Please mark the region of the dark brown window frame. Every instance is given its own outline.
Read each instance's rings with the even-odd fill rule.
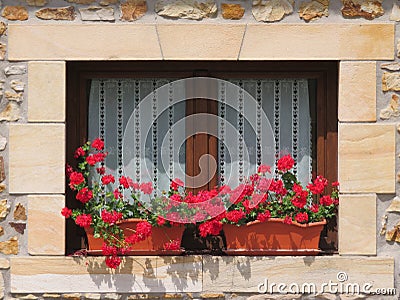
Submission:
[[[118,61],[108,62],[89,61],[83,62],[73,61],[67,63],[67,75],[66,136],[67,140],[66,153],[67,163],[73,163],[73,151],[87,140],[88,124],[88,95],[90,79],[97,78],[175,78],[179,79],[196,76],[203,76],[219,78],[308,78],[317,80],[317,114],[318,118],[317,133],[317,173],[322,175],[331,181],[337,181],[337,129],[338,119],[337,114],[338,62],[334,61]],[[71,220],[67,221],[66,235],[67,239],[66,248],[67,254],[81,248],[84,232],[75,226]],[[71,192],[66,190],[68,208],[77,205]],[[196,113],[198,109],[193,107],[193,102],[188,101],[188,113]],[[216,111],[216,106],[207,104],[210,111]],[[195,166],[187,172],[196,173]],[[209,144],[215,144],[216,140],[210,139]],[[198,154],[193,153],[193,162]]]

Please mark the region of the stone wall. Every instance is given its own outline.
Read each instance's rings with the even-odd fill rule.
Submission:
[[[190,0],[181,1],[105,0],[3,0],[0,21],[0,156],[4,158],[5,179],[0,176],[0,297],[25,299],[52,298],[79,299],[206,299],[229,298],[276,299],[269,295],[257,295],[257,286],[266,276],[277,282],[332,281],[339,271],[345,271],[353,283],[373,282],[375,287],[400,289],[398,270],[400,258],[399,199],[400,167],[398,153],[399,127],[400,55],[398,50],[400,10],[394,1],[344,0],[343,6],[339,1],[318,0],[293,2],[288,0],[197,2]],[[339,60],[339,178],[342,193],[339,215],[339,255],[330,257],[227,258],[194,256],[185,258],[141,257],[127,258],[123,269],[113,274],[106,270],[101,259],[75,258],[64,257],[65,241],[65,223],[59,212],[65,204],[65,114],[66,62],[73,60],[172,60]],[[322,295],[317,299],[352,299],[347,295]],[[279,296],[279,299],[315,299],[311,296]],[[382,299],[382,296],[368,296],[372,299]]]

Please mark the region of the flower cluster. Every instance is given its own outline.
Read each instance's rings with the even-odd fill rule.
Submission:
[[[102,250],[103,254],[107,256],[106,261],[107,266],[111,268],[117,268],[122,261],[118,255],[127,253],[134,244],[144,240],[151,235],[155,217],[144,208],[139,201],[140,197],[150,197],[154,189],[151,182],[138,184],[128,177],[122,176],[118,180],[111,174],[107,174],[104,165],[108,153],[104,151],[104,142],[98,138],[81,146],[75,151],[74,158],[78,161],[76,170],[67,165],[67,173],[70,189],[75,192],[75,198],[80,203],[79,208],[72,209],[64,207],[60,213],[66,218],[72,218],[78,226],[88,229],[92,228],[95,237],[104,239]],[[144,220],[137,224],[136,230],[128,235],[119,226],[121,221],[130,218],[136,218]],[[171,241],[171,245],[167,245],[168,249],[176,247],[177,242]],[[124,197],[124,191],[128,191],[129,197]]]

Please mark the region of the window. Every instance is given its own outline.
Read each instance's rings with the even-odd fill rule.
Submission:
[[[143,181],[152,180],[161,190],[169,186],[169,178],[184,178],[194,191],[201,188],[209,188],[226,181],[235,186],[244,176],[262,162],[261,148],[273,158],[283,153],[293,153],[298,165],[297,172],[303,182],[308,182],[310,177],[320,173],[333,182],[337,176],[337,62],[168,62],[72,62],[67,64],[68,78],[67,127],[67,159],[71,162],[73,150],[88,139],[102,135],[110,152],[107,166],[117,177],[122,175],[123,165],[129,163],[132,178]],[[67,224],[67,253],[81,248],[82,242],[79,237],[83,235],[75,225]],[[260,138],[262,114],[271,125],[271,137],[275,142],[275,146],[266,147]],[[233,150],[228,148],[222,142],[233,138],[228,135],[229,127],[237,133],[233,139]],[[193,77],[210,77],[222,80],[199,81],[178,80]],[[132,152],[123,158],[122,151],[123,143],[129,143]],[[206,153],[209,159],[200,171],[198,162]],[[146,135],[140,125],[147,120],[149,124]],[[147,95],[148,106],[137,109]],[[334,241],[322,246],[326,249],[335,248]],[[165,93],[165,97],[161,100],[155,96],[160,91]],[[190,99],[184,102],[174,103],[175,98]],[[194,116],[208,114],[199,122]],[[128,129],[129,142],[123,138]],[[228,99],[233,99],[234,105],[228,105]],[[254,99],[254,106],[250,106],[250,98]],[[330,235],[325,241],[333,239]]]

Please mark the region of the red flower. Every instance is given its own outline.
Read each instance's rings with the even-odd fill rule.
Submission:
[[[163,217],[159,216],[157,216],[157,225],[160,226],[164,225],[166,222],[166,221]]]
[[[72,214],[72,210],[66,207],[65,207],[61,210],[61,214],[66,218],[70,218]]]
[[[104,148],[104,141],[102,139],[98,138],[97,137],[94,141],[93,139],[92,146],[92,147],[98,150],[103,150]]]
[[[136,226],[136,235],[142,240],[143,240],[150,236],[152,232],[152,225],[146,221],[141,221],[143,222],[139,222]]]
[[[205,237],[208,235],[218,235],[222,229],[222,223],[216,220],[212,220],[208,221],[199,225],[200,236]]]
[[[289,224],[292,224],[292,220],[291,216],[286,216],[283,222],[283,223],[291,225]]]
[[[74,171],[72,167],[68,164],[66,164],[66,174],[69,179],[70,176]]]
[[[307,187],[313,194],[318,195],[322,193],[327,185],[328,185],[328,180],[322,176],[317,176],[313,183],[314,184],[311,184],[307,185]]]
[[[295,220],[300,223],[307,223],[308,221],[308,214],[305,212],[301,213],[303,212],[298,213],[295,217]]]
[[[140,184],[140,190],[145,194],[151,194],[153,191],[152,183],[150,182],[146,183],[144,183]]]
[[[86,157],[86,161],[90,166],[94,166],[97,162],[97,161],[94,155],[90,155]]]
[[[105,153],[100,152],[98,153],[93,154],[93,156],[96,162],[100,162],[104,161],[105,157],[106,159],[107,154]]]
[[[90,214],[82,214],[77,216],[75,222],[78,226],[83,227],[90,227],[90,226],[92,222],[92,218]]]
[[[107,256],[110,255],[116,256],[118,251],[117,247],[113,246],[109,246],[105,243],[103,243],[102,248],[102,254]]]
[[[78,191],[78,192],[76,196],[76,199],[85,204],[86,203],[92,199],[93,195],[92,191],[87,187],[85,187]]]
[[[328,195],[321,197],[320,200],[320,204],[324,206],[329,206],[333,204],[333,199]]]
[[[107,257],[105,260],[106,265],[111,268],[115,269],[121,264],[121,260],[120,257],[116,256],[109,256],[111,257]]]
[[[117,221],[121,220],[123,216],[121,212],[111,211],[113,212],[108,212],[107,210],[103,210],[101,213],[101,217],[104,222],[109,224],[112,225],[116,223]]]
[[[172,180],[170,187],[171,189],[176,191],[177,189],[178,191],[179,186],[182,186],[183,188],[184,184],[183,181],[179,180],[181,179],[175,178],[176,179]]]
[[[101,179],[103,185],[108,185],[106,184],[114,183],[115,181],[115,179],[113,175],[109,174],[110,175],[104,175]]]
[[[236,223],[245,217],[246,214],[241,210],[235,210],[227,212],[226,217],[230,222]]]
[[[303,190],[301,186],[297,184],[294,184],[293,186],[293,190],[296,194],[294,196],[291,200],[294,206],[299,207],[297,208],[302,208],[307,204],[307,200],[308,192]]]
[[[318,213],[319,209],[319,205],[317,204],[313,204],[310,209],[313,213]]]
[[[257,220],[262,221],[260,222],[264,222],[268,220],[271,216],[270,210],[269,212],[268,210],[263,213],[259,213],[257,216]]]
[[[258,169],[258,173],[262,173],[263,174],[267,172],[270,173],[271,171],[271,167],[263,164],[259,166]]]
[[[331,187],[338,187],[340,185],[338,181],[334,182],[333,181],[331,185],[333,186]]]
[[[101,168],[96,168],[97,173],[100,175],[104,175],[106,170],[105,167],[99,167]]]
[[[181,241],[178,239],[176,239],[169,242],[166,242],[164,245],[164,249],[167,250],[180,250],[180,245]]]
[[[85,155],[85,152],[82,147],[80,147],[76,149],[74,154],[74,158],[76,159],[80,157]]]
[[[130,182],[132,181],[129,177],[121,176],[120,180],[119,178],[119,183],[126,189],[130,187]]]
[[[279,195],[284,196],[287,194],[287,190],[284,188],[282,180],[272,180],[269,187],[269,190]]]
[[[113,192],[115,199],[122,199],[123,197],[122,193],[120,192],[119,191],[117,187]]]
[[[272,181],[269,179],[263,178],[262,177],[258,183],[257,189],[258,189],[262,192],[267,192],[270,186]]]
[[[71,189],[76,189],[75,185],[76,186],[79,185],[85,181],[85,179],[83,175],[80,173],[75,171],[71,173],[69,178],[70,182],[69,184]]]
[[[170,196],[170,198],[171,200],[176,202],[180,202],[182,201],[182,197],[178,194],[174,194]]]
[[[277,165],[278,170],[282,172],[286,172],[293,168],[294,164],[294,161],[291,155],[285,155],[278,160]]]

